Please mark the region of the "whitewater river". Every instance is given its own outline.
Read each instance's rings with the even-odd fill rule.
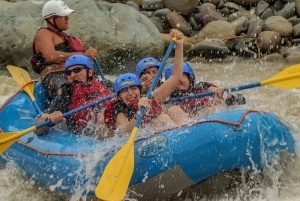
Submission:
[[[289,169],[287,175],[282,175],[281,171],[271,171],[271,176],[268,180],[261,177],[255,178],[255,183],[251,182],[248,184],[240,185],[225,192],[217,193],[213,198],[208,197],[198,199],[204,201],[208,200],[221,201],[240,201],[244,200],[251,201],[293,201],[300,200],[300,184],[299,180],[300,174],[300,165],[298,156],[295,160],[295,165]],[[229,87],[239,86],[247,84],[259,82],[270,78],[292,64],[278,63],[255,63],[251,60],[247,61],[235,61],[225,64],[215,64],[191,63],[195,71],[198,81],[210,81],[220,86]],[[299,128],[300,124],[299,114],[300,112],[300,89],[282,89],[270,86],[264,86],[241,91],[247,100],[247,105],[249,108],[261,110],[273,113],[281,116]],[[98,200],[95,198],[79,198],[76,196],[68,196],[62,195],[56,192],[52,192],[44,187],[38,185],[24,177],[24,173],[13,164],[11,163],[5,168],[0,166],[0,201],[13,201],[26,200],[31,201],[82,200]],[[6,71],[2,71],[0,75],[0,105],[4,103],[19,87]],[[300,142],[300,138],[296,136],[297,146]]]

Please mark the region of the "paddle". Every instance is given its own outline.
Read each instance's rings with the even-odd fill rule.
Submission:
[[[98,71],[101,76],[102,80],[100,82],[104,84],[111,92],[114,92],[114,82],[110,80],[105,78],[104,75],[104,74],[97,59],[94,59],[94,64],[95,62]]]
[[[98,71],[103,81],[105,81],[106,80],[103,72],[97,59],[94,59],[94,64],[95,62]]]
[[[282,71],[271,78],[270,79],[255,83],[245,85],[237,87],[228,88],[223,91],[225,91],[229,92],[238,91],[261,86],[268,85],[286,89],[292,88],[296,88],[300,87],[300,64],[298,64],[287,68]],[[170,99],[164,102],[165,104],[170,103],[179,102],[183,100],[187,100],[204,97],[206,96],[210,96],[214,94],[213,90],[212,92],[208,92],[199,94],[193,94],[193,95],[176,98]]]
[[[23,88],[24,90],[29,96],[37,110],[40,117],[42,114],[42,112],[40,108],[36,102],[36,100],[33,94],[34,94],[34,84],[32,81],[32,80],[27,71],[19,67],[8,65],[7,68],[10,73],[19,86]]]
[[[24,135],[35,130],[40,128],[51,124],[51,122],[52,121],[48,120],[44,122],[31,127],[26,129],[22,131],[11,132],[3,133],[0,134],[0,154],[1,154],[19,138]],[[64,114],[63,115],[64,118],[66,118],[76,113],[85,109],[104,102],[115,97],[116,94],[112,94],[106,97],[90,103],[76,109],[70,111]]]
[[[123,146],[109,162],[106,167],[96,188],[95,193],[98,198],[104,200],[122,200],[125,195],[134,170],[134,141],[138,131],[140,123],[142,119],[145,109],[146,108],[142,107],[138,116],[135,126],[129,139]],[[163,69],[170,54],[175,43],[175,38],[173,38],[162,61],[158,71],[152,84],[147,94],[147,98],[150,98],[153,91],[162,73]]]

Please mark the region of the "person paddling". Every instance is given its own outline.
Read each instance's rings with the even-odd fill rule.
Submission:
[[[160,66],[160,62],[156,59],[152,57],[149,57],[141,59],[136,66],[136,74],[139,78],[142,84],[142,94],[146,94],[149,90],[155,77],[156,73],[157,73]],[[159,80],[156,86],[160,86],[162,83],[160,79]]]
[[[44,4],[42,11],[42,15],[47,23],[47,26],[38,30],[35,36],[32,47],[33,49],[33,55],[30,60],[31,62],[33,71],[39,74],[46,93],[47,98],[51,101],[57,94],[57,90],[60,88],[62,84],[67,83],[67,80],[64,74],[64,63],[70,56],[80,54],[84,55],[93,60],[97,57],[97,51],[95,48],[91,47],[86,50],[81,43],[81,40],[66,34],[64,31],[68,29],[69,15],[76,10],[70,9],[62,0],[50,0]]]
[[[91,60],[87,57],[83,55],[73,55],[66,60],[64,71],[69,83],[63,85],[59,91],[59,95],[54,98],[48,108],[44,112],[42,116],[37,120],[35,124],[38,124],[48,119],[54,124],[61,122],[63,119],[63,113],[76,109],[84,105],[100,99],[112,94],[102,83],[93,78],[93,68]],[[67,118],[67,125],[70,130],[71,131],[77,134],[91,135],[95,133],[95,124],[104,125],[103,118],[103,114],[104,108],[109,104],[109,100],[100,105],[76,113],[69,118]],[[46,133],[49,127],[46,126],[36,130],[35,134],[42,134]]]
[[[183,72],[182,76],[175,89],[171,94],[170,97],[173,98],[181,97],[196,94],[204,93],[210,91],[215,91],[215,95],[212,97],[206,97],[193,99],[189,100],[185,100],[179,103],[180,107],[191,116],[204,115],[210,114],[216,110],[218,105],[225,103],[229,106],[237,104],[235,105],[245,104],[246,100],[241,94],[238,94],[238,98],[237,98],[231,94],[228,94],[224,102],[223,97],[224,87],[218,87],[212,83],[204,82],[200,82],[196,84],[196,78],[192,68],[187,62],[184,62],[183,67]],[[168,80],[170,77],[174,67],[174,62],[167,67],[165,74],[165,80]]]

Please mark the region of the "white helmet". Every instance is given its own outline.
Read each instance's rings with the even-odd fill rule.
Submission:
[[[50,0],[43,6],[42,13],[43,18],[47,18],[54,15],[59,16],[66,16],[73,12],[75,12],[75,10],[70,9],[63,1],[59,0]]]

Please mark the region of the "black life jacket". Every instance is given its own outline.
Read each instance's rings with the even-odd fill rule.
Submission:
[[[138,100],[131,101],[130,104],[126,105],[123,101],[116,99],[110,103],[106,108],[104,112],[105,125],[110,129],[113,130],[117,129],[116,128],[116,119],[118,114],[120,113],[124,113],[127,118],[128,121],[131,121],[138,110]],[[155,98],[151,98],[151,107],[150,111],[143,115],[143,118],[141,123],[141,127],[143,127],[147,124],[151,123],[154,118],[155,118],[162,113],[162,109],[160,105],[153,99]]]

